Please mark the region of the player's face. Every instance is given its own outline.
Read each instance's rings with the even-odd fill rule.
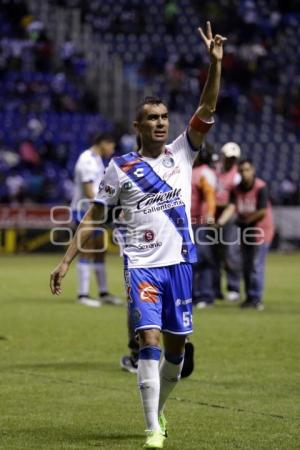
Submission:
[[[251,184],[253,181],[255,177],[255,170],[253,166],[249,163],[245,163],[239,166],[239,172],[241,176],[243,182],[247,184]]]
[[[108,159],[109,158],[114,154],[115,150],[115,142],[111,141],[102,141],[100,145],[101,149],[101,153],[103,157]]]
[[[140,120],[135,122],[135,127],[141,138],[144,147],[152,143],[162,144],[166,143],[168,136],[169,125],[168,112],[166,106],[162,104],[156,105],[145,105],[143,109],[143,114]]]
[[[229,171],[237,162],[237,158],[233,157],[225,157],[225,155],[223,155],[223,166],[225,171]]]

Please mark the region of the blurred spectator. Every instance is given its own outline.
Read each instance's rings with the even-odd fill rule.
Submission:
[[[18,204],[23,203],[25,196],[25,183],[24,179],[16,169],[12,169],[6,179],[6,183],[8,198],[9,203],[15,205],[13,204]]]
[[[21,161],[27,165],[31,166],[35,166],[40,164],[41,163],[41,159],[39,155],[38,151],[34,144],[31,140],[27,140],[23,142],[22,142],[19,147],[19,153],[21,157]]]
[[[240,2],[181,0],[154,1],[146,5],[138,0],[131,0],[127,2],[67,0],[50,0],[52,11],[57,6],[66,9],[66,17],[76,8],[81,8],[81,19],[91,26],[91,39],[105,45],[109,56],[118,55],[124,62],[124,78],[133,73],[132,80],[137,80],[137,92],[147,87],[169,99],[170,110],[186,120],[205,78],[202,50],[196,35],[191,35],[190,30],[202,24],[206,18],[213,22],[214,29],[228,37],[223,64],[222,87],[217,111],[219,128],[215,139],[219,145],[232,137],[218,132],[227,126],[233,129],[238,141],[245,139],[245,151],[248,155],[253,148],[247,147],[255,133],[257,146],[276,139],[276,147],[284,141],[283,127],[295,135],[295,141],[287,143],[289,156],[282,162],[279,171],[274,157],[274,163],[261,159],[257,169],[270,178],[272,173],[277,173],[272,190],[278,203],[281,198],[279,185],[284,175],[288,175],[292,167],[292,179],[297,177],[297,153],[294,149],[299,137],[300,112],[298,23],[300,19],[299,1],[291,0],[274,2],[246,0]],[[73,29],[67,27],[67,34],[57,50],[48,33],[48,26],[54,15],[45,23],[21,0],[0,0],[0,133],[6,148],[10,153],[8,159],[17,155],[18,143],[31,138],[40,158],[39,167],[44,170],[44,158],[55,162],[70,173],[78,153],[86,144],[91,133],[112,127],[98,113],[99,103],[93,83],[87,83],[85,77],[89,72],[88,58],[84,51],[85,46],[77,47]],[[120,145],[121,152],[131,147],[130,133]],[[247,136],[249,124],[256,126],[251,136]],[[94,51],[92,43],[88,51]]]
[[[294,180],[289,176],[287,176],[280,184],[280,193],[281,203],[284,205],[296,205],[298,201],[298,187]]]
[[[125,132],[121,137],[119,141],[119,148],[121,153],[123,154],[128,153],[135,150],[137,144],[136,139],[136,135],[133,133]]]
[[[178,19],[179,9],[175,0],[167,0],[164,9],[164,18],[165,22],[166,30],[167,33],[173,36],[175,35],[177,31]]]

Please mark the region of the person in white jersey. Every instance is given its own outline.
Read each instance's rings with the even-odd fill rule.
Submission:
[[[210,56],[210,67],[199,105],[186,130],[174,141],[167,146],[169,124],[167,108],[159,98],[149,97],[138,107],[134,126],[142,144],[140,150],[111,160],[94,203],[90,208],[81,222],[75,236],[61,262],[52,272],[50,278],[50,287],[53,294],[60,294],[62,290],[61,283],[69,268],[71,262],[78,252],[78,247],[92,234],[88,222],[102,220],[107,208],[112,208],[119,204],[124,212],[126,227],[124,254],[125,262],[125,280],[127,287],[129,312],[139,338],[138,384],[146,423],[146,441],[143,448],[162,448],[167,434],[167,425],[164,413],[164,407],[167,399],[180,377],[186,337],[192,332],[192,263],[197,261],[190,218],[192,165],[207,132],[212,125],[220,84],[224,37],[212,34],[210,23],[208,21],[206,34],[198,28]],[[164,354],[161,359],[160,338],[163,334]]]
[[[100,184],[104,177],[105,169],[103,158],[110,159],[115,151],[115,140],[112,134],[108,133],[102,133],[95,137],[91,147],[84,151],[79,157],[75,165],[74,178],[74,192],[71,204],[73,222],[77,227],[80,222],[97,192]],[[83,249],[80,253],[77,262],[78,294],[78,302],[84,305],[94,307],[99,307],[104,303],[108,303],[117,305],[122,304],[122,300],[108,292],[106,275],[105,260],[105,252],[98,250],[104,248],[104,236],[102,232],[95,231],[88,241],[84,245]],[[90,279],[91,269],[95,272],[99,295],[99,299],[94,299],[89,296]]]

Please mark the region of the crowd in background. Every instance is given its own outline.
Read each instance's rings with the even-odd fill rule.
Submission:
[[[287,131],[299,137],[300,111],[300,86],[297,56],[298,40],[295,25],[300,17],[300,7],[297,1],[274,0],[270,2],[249,0],[213,2],[209,1],[173,0],[152,2],[148,15],[148,3],[134,0],[115,2],[112,9],[110,2],[70,0],[56,0],[51,3],[67,8],[81,7],[81,20],[91,23],[96,37],[125,39],[129,35],[138,38],[148,33],[149,42],[132,53],[140,55],[136,62],[126,59],[131,52],[131,46],[123,55],[126,68],[137,72],[141,83],[150,83],[167,100],[170,110],[179,113],[194,109],[194,104],[206,75],[206,65],[197,40],[186,41],[199,17],[212,17],[215,30],[229,37],[224,58],[222,89],[217,113],[221,123],[235,123],[240,97],[247,98],[247,107],[242,120],[259,123],[265,113],[266,96],[272,97],[271,112],[268,119],[271,128],[274,115],[281,115],[285,120],[281,138],[283,142]],[[121,124],[116,125],[99,114],[96,96],[85,83],[87,62],[69,37],[57,49],[49,37],[46,24],[32,15],[25,2],[20,0],[1,0],[0,21],[0,151],[0,203],[68,203],[71,197],[73,167],[79,152],[85,149],[93,134],[100,131],[115,130],[118,152],[123,153],[135,147],[135,136]],[[279,204],[300,204],[299,182],[286,166],[284,175],[279,179],[273,194],[273,202]],[[184,13],[194,13],[193,23],[183,25]],[[164,36],[162,43],[155,38],[155,23]],[[184,53],[188,41],[190,50]],[[181,39],[183,44],[174,46]]]

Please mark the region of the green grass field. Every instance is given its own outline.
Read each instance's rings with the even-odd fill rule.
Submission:
[[[144,441],[144,425],[135,376],[119,369],[119,358],[127,351],[126,314],[125,307],[104,306],[96,310],[75,304],[75,265],[66,278],[62,297],[52,297],[48,288],[49,274],[58,261],[58,256],[27,255],[0,258],[0,446],[4,450],[79,449],[132,450],[141,448]],[[211,310],[195,311],[193,341],[196,347],[196,368],[191,377],[182,381],[169,400],[166,411],[169,424],[169,435],[164,448],[171,450],[300,450],[300,411],[299,392],[300,370],[299,344],[300,280],[300,254],[286,255],[271,255],[268,264],[265,312],[242,311],[234,304],[220,302]],[[108,262],[109,283],[113,292],[122,295],[123,291],[121,263],[118,257],[109,257]]]

